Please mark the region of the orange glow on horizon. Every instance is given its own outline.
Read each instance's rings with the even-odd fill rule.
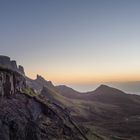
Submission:
[[[112,82],[121,82],[136,81],[140,81],[140,74],[136,73],[135,74],[129,73],[124,73],[108,74],[103,74],[105,73],[99,74],[89,74],[85,75],[70,73],[72,74],[65,74],[67,73],[63,74],[62,73],[58,74],[48,74],[41,72],[39,72],[37,73],[43,77],[47,80],[51,81],[56,84],[61,84],[65,83],[74,84],[85,84],[83,83],[88,84],[95,83]],[[38,74],[35,73],[33,73],[29,72],[31,73],[26,73],[26,75],[32,79],[36,79],[36,75]]]

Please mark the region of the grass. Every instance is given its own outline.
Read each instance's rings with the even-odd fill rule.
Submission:
[[[23,89],[23,93],[24,93],[30,96],[31,97],[39,96],[37,95],[39,94],[35,92],[32,88],[28,87],[27,87]]]

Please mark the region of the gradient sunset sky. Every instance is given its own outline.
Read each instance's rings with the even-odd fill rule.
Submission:
[[[66,84],[75,86],[80,85],[92,85],[92,83],[115,81],[135,81],[140,80],[140,0],[0,0],[0,54],[9,56],[25,67],[26,75],[32,78],[36,78],[36,74],[40,74],[48,80],[52,81],[56,84]]]

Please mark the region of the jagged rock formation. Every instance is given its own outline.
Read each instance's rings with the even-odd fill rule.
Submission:
[[[0,96],[8,96],[16,93],[20,91],[20,92],[26,87],[26,83],[24,75],[24,70],[22,66],[22,70],[20,65],[19,69],[20,68],[19,70],[17,67],[16,61],[10,61],[10,58],[6,56],[0,56]]]
[[[0,68],[11,69],[9,70],[15,71],[19,73],[24,75],[25,73],[24,72],[24,68],[20,65],[19,64],[18,68],[15,60],[10,60],[10,57],[6,56],[4,56],[0,55]]]
[[[18,73],[14,72],[9,70],[3,69],[0,68],[0,96],[8,96],[16,93],[20,91],[21,93],[22,89],[24,89],[26,86],[26,82],[24,77]]]
[[[26,77],[27,85],[31,87],[35,90],[40,93],[44,86],[45,87],[50,88],[54,88],[54,86],[51,81],[49,81],[45,80],[42,76],[38,75],[37,76],[35,80],[29,79],[31,78]]]

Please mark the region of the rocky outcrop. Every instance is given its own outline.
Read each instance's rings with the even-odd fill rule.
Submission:
[[[39,93],[42,91],[43,87],[51,88],[55,88],[51,81],[49,81],[45,80],[42,76],[38,75],[37,76],[35,80],[34,80],[27,77],[26,76],[26,81],[27,85],[31,87]]]
[[[17,64],[15,60],[10,60],[10,57],[6,56],[4,56],[0,55],[0,68],[3,67],[1,68],[9,69],[13,71],[15,71],[23,75],[25,75],[24,69],[20,64],[17,68]]]
[[[8,70],[0,69],[0,96],[8,96],[19,92],[20,91],[21,93],[22,89],[24,89],[26,86],[26,82],[24,77],[18,73]]]
[[[24,71],[23,67],[19,69],[17,67],[16,61],[10,61],[10,58],[6,56],[0,56],[0,96],[8,96],[19,92],[19,91],[21,92],[26,86],[26,81],[24,75]]]

